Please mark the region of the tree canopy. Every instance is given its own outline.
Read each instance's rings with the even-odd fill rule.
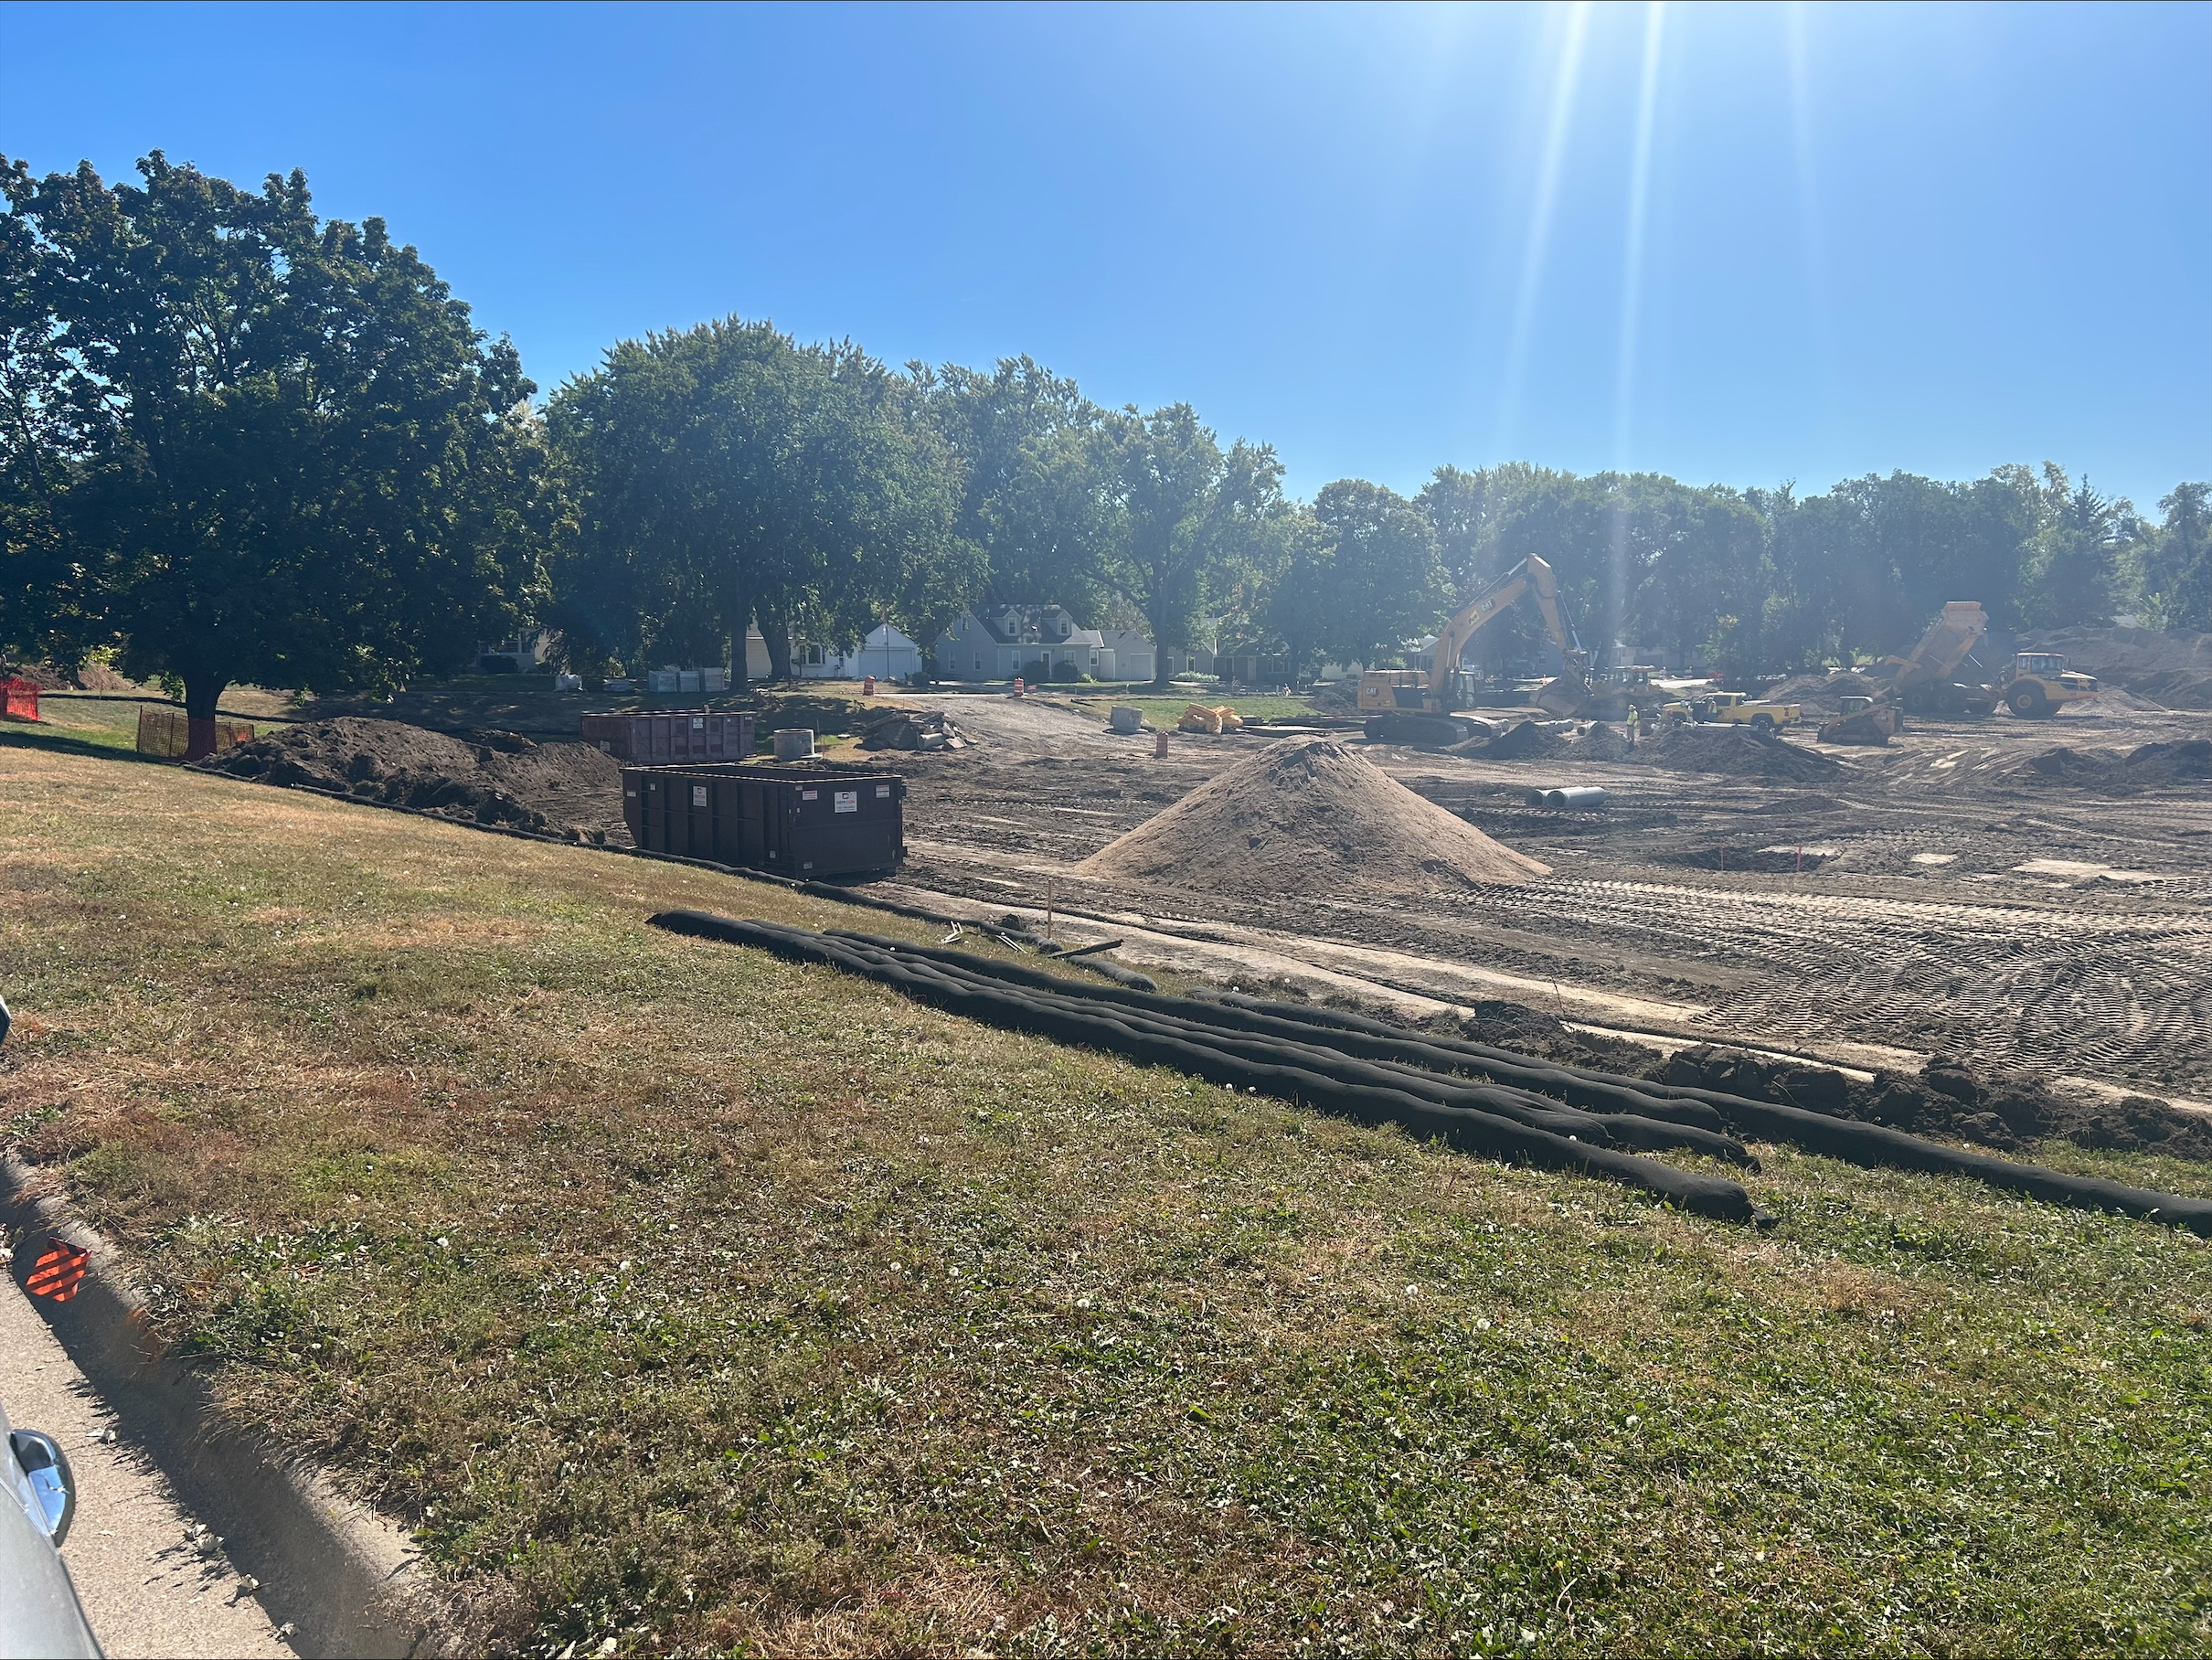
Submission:
[[[2157,524],[2048,462],[1951,483],[1901,473],[1840,481],[1825,491],[1691,484],[1655,474],[1575,475],[1527,463],[1438,468],[1414,497],[1356,478],[1292,501],[1271,447],[1240,439],[1226,446],[1189,403],[1109,408],[1031,357],[891,369],[849,340],[809,343],[741,316],[618,342],[537,411],[514,349],[487,340],[423,259],[376,220],[319,220],[299,173],[246,191],[153,154],[133,185],[0,161],[0,645],[71,664],[96,651],[180,684],[203,742],[223,686],[239,679],[304,689],[379,689],[461,665],[479,643],[524,624],[550,627],[574,667],[727,659],[741,679],[755,622],[778,676],[791,674],[793,639],[845,646],[886,621],[931,647],[962,608],[984,601],[1064,604],[1084,623],[1143,622],[1164,681],[1175,653],[1217,644],[1316,665],[1393,660],[1477,591],[1531,553],[1550,561],[1588,647],[1736,670],[1783,670],[1906,647],[1949,599],[1979,599],[2000,629],[2105,622],[2131,611],[2161,626],[2212,627],[2212,485],[2184,481],[2160,501]],[[1487,667],[1531,666],[1542,643],[1516,611],[1470,647]]]
[[[70,662],[106,647],[129,672],[180,681],[197,750],[208,748],[221,690],[238,680],[304,689],[383,689],[426,667],[444,668],[523,617],[537,591],[552,507],[542,430],[526,402],[533,389],[507,343],[489,344],[416,250],[392,241],[382,220],[318,220],[303,175],[271,176],[256,195],[154,153],[140,165],[141,184],[105,185],[90,165],[34,180],[24,164],[1,162],[5,356],[0,367],[8,563],[6,634]]]
[[[697,660],[715,633],[728,639],[734,672],[743,677],[745,630],[757,615],[782,675],[794,626],[825,637],[859,634],[881,616],[920,630],[941,623],[980,580],[983,562],[973,544],[956,534],[961,472],[933,418],[926,390],[847,344],[803,346],[768,324],[729,319],[617,345],[599,369],[562,386],[548,412],[577,497],[577,536],[563,558],[559,621],[592,657],[670,654]]]

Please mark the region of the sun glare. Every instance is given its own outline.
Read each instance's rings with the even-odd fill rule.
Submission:
[[[1546,138],[1534,197],[1500,397],[1496,452],[1503,454],[1512,443],[1556,205],[1559,175],[1569,132],[1590,7],[1588,0],[1576,0],[1569,9],[1552,90]]]

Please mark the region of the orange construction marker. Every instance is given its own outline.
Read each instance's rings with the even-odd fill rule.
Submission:
[[[36,1261],[27,1282],[27,1289],[33,1294],[66,1304],[75,1296],[84,1278],[90,1252],[54,1237]]]

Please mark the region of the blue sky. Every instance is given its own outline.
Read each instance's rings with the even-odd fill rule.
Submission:
[[[326,215],[387,218],[551,387],[621,336],[736,312],[807,336],[849,336],[886,358],[978,363],[1026,351],[1109,403],[1189,400],[1223,433],[1274,442],[1300,495],[1346,474],[1414,490],[1441,462],[1657,469],[1695,483],[1826,484],[1873,470],[1972,477],[2002,462],[2055,460],[2148,509],[2176,480],[2212,473],[2212,6],[930,7],[71,5],[0,4],[0,149],[45,172],[86,159],[114,176],[153,147],[240,182],[303,166]]]

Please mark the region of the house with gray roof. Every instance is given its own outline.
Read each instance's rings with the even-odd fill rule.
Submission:
[[[1106,680],[1130,677],[1118,665],[1118,652],[1099,630],[1079,627],[1070,613],[1058,604],[1032,605],[998,603],[975,606],[950,625],[938,640],[935,652],[938,673],[947,679],[1003,680],[1037,675],[1037,665],[1044,665],[1040,678],[1051,679],[1057,672]],[[1149,643],[1144,643],[1144,675],[1151,673]]]

